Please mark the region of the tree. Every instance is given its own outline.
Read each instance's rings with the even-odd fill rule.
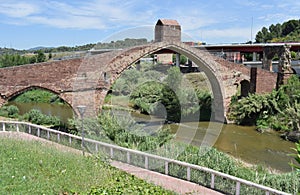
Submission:
[[[271,34],[272,39],[275,38],[281,37],[282,33],[282,29],[280,24],[279,23],[275,25],[273,24],[269,27],[269,31]]]
[[[290,33],[298,28],[299,28],[300,24],[299,25],[299,20],[290,20],[288,21],[283,23],[282,28],[282,34],[283,36],[287,36]]]
[[[38,63],[43,62],[47,61],[46,60],[46,56],[43,51],[39,50],[37,56],[37,61]]]
[[[180,71],[179,67],[175,67],[175,66],[169,69],[167,73],[168,73],[168,74],[165,80],[166,85],[170,87],[171,89],[175,91],[179,90],[181,83],[182,79],[182,75]]]
[[[50,52],[48,56],[48,59],[51,59],[52,57],[52,53]]]
[[[283,42],[300,41],[300,20],[290,20],[288,21],[283,23],[282,25],[278,23],[276,25],[272,24],[268,27],[270,28],[264,27],[256,34],[256,38],[255,38],[257,43],[276,42]]]

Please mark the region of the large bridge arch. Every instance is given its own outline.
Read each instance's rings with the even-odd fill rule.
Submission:
[[[225,113],[224,104],[223,100],[225,95],[222,76],[220,73],[221,71],[220,66],[208,52],[192,48],[189,46],[180,42],[158,42],[142,48],[138,51],[136,48],[130,49],[118,56],[110,62],[109,67],[113,67],[110,72],[111,72],[113,76],[110,81],[110,83],[114,83],[116,80],[125,69],[137,61],[141,58],[146,55],[152,54],[161,50],[170,50],[177,53],[184,55],[197,64],[202,71],[206,74],[211,84],[214,98],[215,119],[218,121],[224,121]],[[124,60],[124,56],[130,59],[132,59],[128,61]]]
[[[180,42],[158,42],[145,45],[139,46],[116,52],[109,61],[101,55],[97,55],[86,58],[82,66],[79,70],[77,75],[85,75],[78,78],[74,85],[75,90],[81,93],[77,93],[73,99],[74,107],[81,104],[86,104],[90,114],[92,109],[96,113],[100,111],[106,95],[111,86],[123,72],[125,70],[144,56],[158,52],[162,50],[170,50],[177,53],[183,54],[196,63],[207,76],[211,84],[214,98],[213,106],[215,111],[215,120],[224,122],[225,117],[225,102],[223,101],[225,97],[225,87],[223,83],[222,68],[220,64],[216,61],[214,57],[207,52],[193,48]],[[88,88],[95,90],[93,94],[89,93],[84,90],[88,86]],[[83,82],[85,76],[87,77],[85,82]]]

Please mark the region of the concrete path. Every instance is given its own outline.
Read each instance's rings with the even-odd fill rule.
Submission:
[[[205,195],[221,195],[222,193],[209,189],[191,182],[190,182],[169,176],[137,167],[116,161],[111,161],[111,165],[126,172],[136,176],[137,177],[153,184],[161,186],[166,189],[173,191],[180,194]]]

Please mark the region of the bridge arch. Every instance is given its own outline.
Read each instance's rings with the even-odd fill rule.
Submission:
[[[170,50],[174,52],[182,54],[198,65],[201,70],[206,74],[211,84],[213,93],[214,100],[213,107],[215,111],[215,120],[224,122],[225,116],[224,101],[225,93],[223,84],[223,80],[221,72],[222,70],[220,65],[213,59],[216,59],[207,52],[193,48],[180,42],[159,42],[133,48],[125,50],[118,55],[113,58],[108,64],[108,71],[110,75],[110,82],[107,86],[108,90],[111,86],[122,73],[125,70],[131,65],[138,61],[141,58],[146,55],[152,54],[158,52],[162,50]],[[103,102],[104,96],[101,102]]]
[[[74,112],[74,109],[68,100],[64,99],[64,98],[61,93],[55,91],[51,89],[39,86],[36,86],[32,85],[34,86],[25,87],[16,91],[8,96],[9,97],[6,97],[1,105],[3,105],[14,98],[28,91],[38,89],[50,92],[56,95],[72,108]]]

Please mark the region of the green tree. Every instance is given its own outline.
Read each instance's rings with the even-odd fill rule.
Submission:
[[[270,28],[264,27],[256,34],[256,38],[255,38],[257,43],[276,42],[283,42],[300,41],[300,20],[289,20],[289,21],[282,23],[284,24],[279,24],[279,23],[275,25],[273,24],[272,24],[268,27]]]
[[[173,66],[175,67],[171,67],[167,72],[167,76],[165,80],[166,85],[168,86],[176,92],[180,88],[182,79],[182,75],[180,71],[179,67]]]
[[[288,21],[283,23],[282,26],[282,35],[285,36],[286,36],[295,30],[300,27],[300,23],[299,20],[290,20]]]
[[[41,62],[45,62],[46,60],[46,56],[43,51],[39,50],[37,53],[37,62],[40,63]]]

